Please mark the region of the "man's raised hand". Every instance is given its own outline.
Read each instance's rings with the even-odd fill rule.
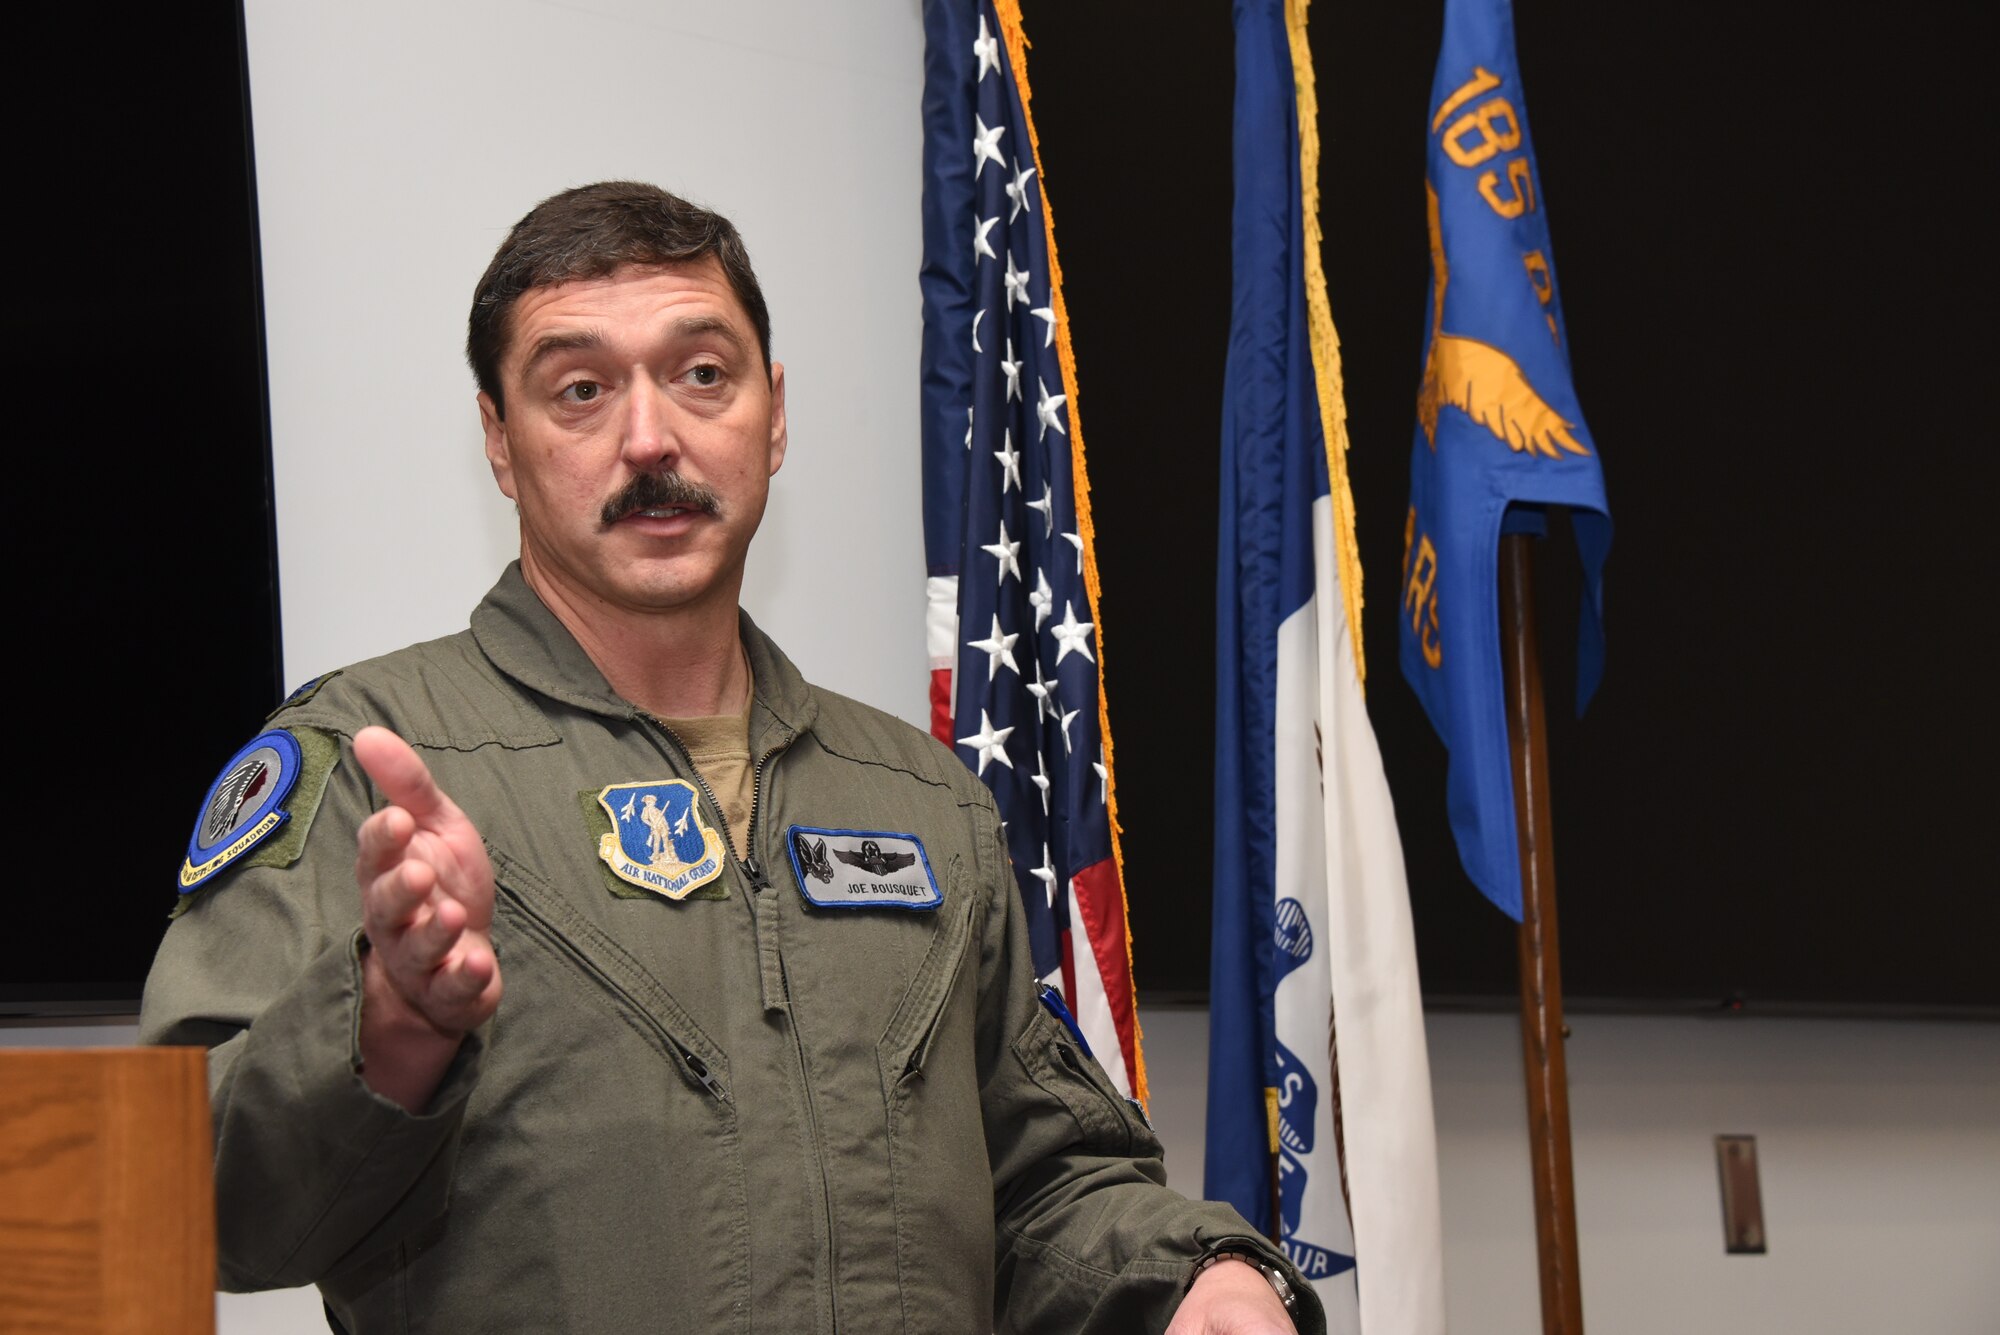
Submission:
[[[371,1089],[416,1113],[426,1105],[465,1034],[492,1016],[500,1000],[501,978],[490,935],[494,898],[492,872],[480,834],[462,810],[438,787],[419,755],[397,735],[382,727],[367,727],[352,739],[355,757],[390,804],[370,816],[357,831],[356,879],[361,892],[363,928],[372,948],[365,961],[361,1045],[364,1079]]]

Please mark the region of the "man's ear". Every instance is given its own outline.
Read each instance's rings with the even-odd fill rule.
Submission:
[[[490,395],[482,391],[476,396],[484,437],[485,453],[499,489],[508,499],[519,500],[515,488],[506,424],[501,416],[499,408]]]
[[[781,466],[786,452],[788,441],[785,408],[784,366],[780,363],[773,363],[771,369],[771,393],[772,399],[770,453],[770,474],[775,475]]]

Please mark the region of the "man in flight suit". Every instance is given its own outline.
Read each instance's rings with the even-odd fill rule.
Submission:
[[[1021,910],[990,795],[944,747],[890,717],[809,685],[737,606],[746,553],[787,446],[784,368],[770,360],[767,308],[731,224],[652,187],[614,181],[553,196],[516,225],[478,286],[468,342],[489,464],[520,516],[521,552],[462,633],[328,675],[289,700],[224,776],[262,765],[219,828],[191,845],[182,905],[148,980],[145,1039],[210,1046],[222,1282],[234,1290],[318,1282],[335,1328],[348,1331],[1159,1331],[1240,1335],[1323,1329],[1317,1301],[1284,1259],[1225,1206],[1186,1200],[1164,1187],[1158,1141],[1036,989]]]

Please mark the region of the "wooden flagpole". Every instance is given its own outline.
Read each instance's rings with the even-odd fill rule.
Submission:
[[[1503,661],[1508,710],[1522,887],[1522,919],[1518,932],[1521,1022],[1526,1076],[1544,1335],[1581,1335],[1583,1329],[1566,1071],[1546,736],[1541,671],[1537,647],[1530,534],[1504,534],[1501,539],[1500,599]]]

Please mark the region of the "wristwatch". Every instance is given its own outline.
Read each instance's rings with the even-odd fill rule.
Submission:
[[[1263,1255],[1247,1247],[1226,1245],[1209,1252],[1196,1261],[1189,1279],[1189,1289],[1207,1268],[1224,1259],[1242,1260],[1257,1269],[1267,1280],[1289,1315],[1297,1316],[1297,1299],[1286,1275],[1280,1268],[1269,1263]]]

